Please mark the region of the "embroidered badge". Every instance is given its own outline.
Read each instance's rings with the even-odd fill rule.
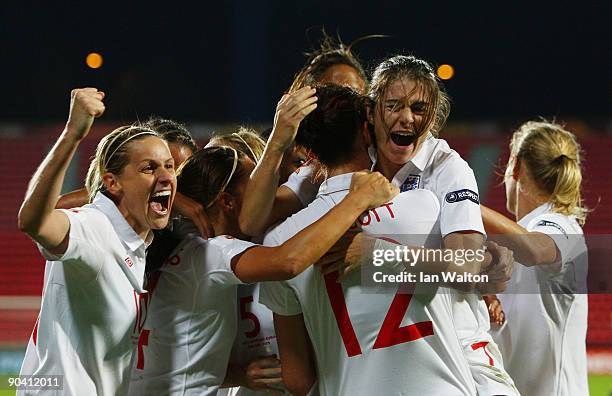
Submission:
[[[400,192],[403,192],[411,190],[418,189],[420,185],[420,175],[409,175],[401,186],[400,188]]]
[[[446,202],[450,203],[454,203],[466,200],[469,200],[479,205],[479,198],[478,194],[473,191],[469,189],[462,189],[452,192],[448,193],[445,198]]]

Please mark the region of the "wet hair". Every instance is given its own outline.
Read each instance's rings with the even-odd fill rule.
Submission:
[[[514,133],[510,145],[511,152],[519,162],[525,165],[528,172],[538,187],[548,194],[554,211],[562,214],[574,216],[582,226],[585,222],[588,209],[583,206],[583,200],[581,194],[582,175],[581,168],[581,148],[574,135],[558,124],[542,121],[530,121],[520,126]]]
[[[429,131],[436,137],[445,124],[450,112],[450,101],[432,66],[424,60],[412,56],[396,55],[381,62],[374,70],[369,89],[369,97],[377,107],[381,116],[384,114],[384,99],[390,86],[396,81],[404,79],[413,80],[416,84],[415,91],[422,91],[427,101],[424,119],[417,132],[421,135]],[[417,92],[410,92],[410,95]]]
[[[323,75],[330,67],[338,65],[346,65],[352,67],[363,81],[367,88],[367,76],[361,63],[351,50],[356,43],[371,37],[380,37],[378,36],[368,36],[356,40],[349,45],[345,45],[340,39],[332,39],[323,29],[322,33],[323,37],[319,45],[319,48],[311,52],[304,53],[307,57],[306,63],[296,75],[288,92],[293,92],[307,85],[311,86],[317,84]]]
[[[185,125],[173,120],[152,116],[140,126],[151,129],[157,132],[169,143],[173,143],[183,145],[190,148],[193,153],[198,149],[196,141]]]
[[[158,133],[151,129],[142,126],[132,125],[119,127],[101,139],[91,160],[87,174],[85,186],[88,193],[90,203],[99,191],[106,193],[106,189],[103,183],[102,177],[105,173],[109,172],[119,176],[125,167],[129,162],[129,148],[135,142],[149,136],[155,136],[163,139]]]
[[[235,148],[248,156],[252,161],[257,163],[262,156],[266,145],[266,142],[252,129],[241,126],[238,131],[230,134],[213,136],[207,145],[207,147],[213,147],[226,146]]]
[[[360,127],[366,119],[366,105],[368,101],[367,97],[360,95],[350,88],[336,85],[326,85],[318,88],[316,94],[318,98],[316,109],[304,118],[304,120],[300,123],[296,137],[296,144],[304,147],[309,150],[323,166],[330,168],[346,162],[351,159],[360,131]]]

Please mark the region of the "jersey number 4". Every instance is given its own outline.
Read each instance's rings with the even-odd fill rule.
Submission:
[[[405,326],[400,325],[408,309],[413,294],[408,294],[400,293],[399,289],[393,300],[384,320],[381,328],[372,349],[379,349],[417,340],[434,334],[433,329],[433,325],[431,321],[425,321]],[[325,285],[335,318],[346,350],[349,357],[361,355],[362,351],[349,316],[343,292],[342,285],[337,281],[339,276],[339,272],[335,272],[325,275]]]

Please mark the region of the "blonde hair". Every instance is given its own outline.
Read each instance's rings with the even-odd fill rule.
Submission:
[[[91,160],[88,170],[85,185],[90,203],[97,193],[105,190],[102,177],[103,174],[108,172],[116,174],[120,174],[129,161],[129,157],[127,151],[129,147],[129,143],[143,138],[146,136],[156,136],[163,139],[158,133],[148,128],[137,125],[121,126],[101,139]]]
[[[525,164],[526,168],[536,184],[544,191],[550,195],[550,201],[555,212],[574,216],[582,226],[585,222],[588,210],[583,204],[581,193],[582,174],[581,169],[581,148],[574,135],[559,125],[551,122],[541,121],[529,121],[521,126],[513,135],[510,145],[511,153],[521,163]]]
[[[249,128],[241,126],[238,131],[230,134],[224,135],[213,136],[207,146],[208,147],[226,146],[234,148],[244,153],[252,160],[257,163],[263,155],[266,143],[255,131]]]

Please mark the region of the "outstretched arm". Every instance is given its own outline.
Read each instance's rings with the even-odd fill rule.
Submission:
[[[68,166],[80,142],[88,133],[93,123],[95,117],[99,117],[106,110],[103,103],[104,93],[94,88],[86,88],[72,90],[69,118],[65,128],[56,143],[41,164],[33,176],[28,186],[25,198],[18,215],[18,222],[20,230],[26,233],[34,240],[53,253],[58,254],[63,254],[68,246],[69,221],[65,213],[55,209]]]
[[[239,219],[241,230],[248,235],[262,235],[268,227],[278,220],[285,218],[301,209],[302,205],[297,196],[289,189],[278,188],[279,170],[285,150],[293,143],[300,123],[305,117],[316,108],[316,102],[315,89],[307,86],[291,94],[284,95],[278,103],[275,115],[273,131],[268,140],[262,157],[253,171],[245,191],[242,207]]]
[[[248,250],[236,258],[233,267],[234,271],[238,278],[244,282],[252,282],[290,279],[298,275],[308,267],[320,259],[353,224],[359,215],[369,208],[378,206],[392,199],[399,191],[381,173],[357,172],[353,176],[350,192],[344,199],[324,216],[314,223],[307,227],[278,247],[257,247]]]
[[[515,259],[522,264],[526,266],[554,264],[560,259],[556,245],[551,237],[543,233],[537,232],[530,232],[515,222],[501,214],[481,204],[481,209],[484,225],[489,239],[507,247],[514,252]]]

